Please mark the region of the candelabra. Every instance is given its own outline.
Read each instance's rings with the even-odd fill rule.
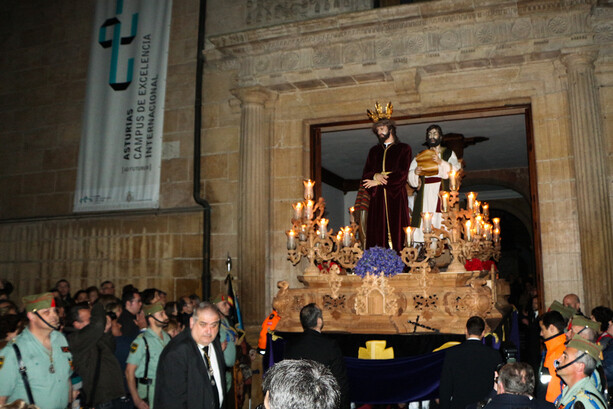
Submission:
[[[304,201],[293,204],[292,228],[286,232],[287,238],[288,259],[295,265],[299,263],[303,257],[308,261],[308,265],[303,274],[307,276],[317,275],[319,271],[317,265],[327,261],[334,261],[345,269],[352,269],[363,254],[359,241],[354,233],[358,231],[358,226],[354,218],[354,209],[350,208],[351,221],[349,226],[342,227],[337,234],[333,236],[333,231],[327,227],[329,220],[322,217],[325,210],[325,202],[323,198],[319,198],[316,204],[313,200],[314,196],[313,192],[314,182],[310,180],[304,180]]]
[[[425,241],[414,246],[413,235],[415,228],[405,227],[405,243],[400,255],[404,264],[409,268],[409,272],[419,274],[426,280],[433,261],[438,260],[447,248],[452,258],[445,271],[459,273],[466,272],[464,265],[466,261],[474,258],[484,261],[491,259],[498,261],[500,256],[500,221],[497,217],[489,221],[489,204],[478,202],[476,192],[466,193],[466,208],[461,210],[459,197],[460,173],[452,171],[449,176],[450,191],[443,191],[439,193],[441,209],[441,228],[433,226],[433,213],[423,212],[421,227]],[[314,202],[314,181],[304,180],[304,201],[293,203],[292,229],[287,231],[287,241],[288,259],[296,266],[303,258],[308,260],[308,266],[303,274],[306,276],[319,275],[318,265],[331,260],[346,270],[353,269],[363,253],[358,236],[358,226],[355,221],[353,208],[349,208],[350,218],[350,225],[341,228],[336,235],[327,227],[329,220],[323,217],[325,210],[325,200],[321,198]]]
[[[470,192],[466,194],[466,209],[460,209],[459,202],[459,195],[460,175],[453,170],[449,176],[449,182],[450,192],[444,191],[439,193],[441,208],[441,223],[442,229],[436,229],[437,233],[447,244],[453,260],[447,267],[447,272],[466,272],[464,265],[466,260],[477,258],[482,261],[488,260],[492,258],[498,261],[500,256],[500,218],[494,218],[491,225],[489,218],[489,204],[477,201],[477,192]]]

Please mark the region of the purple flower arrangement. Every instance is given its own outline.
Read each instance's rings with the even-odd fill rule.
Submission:
[[[400,256],[392,249],[375,246],[364,251],[362,258],[358,261],[354,270],[355,274],[363,278],[369,273],[373,275],[383,275],[387,277],[391,277],[402,272],[404,268],[404,264]]]

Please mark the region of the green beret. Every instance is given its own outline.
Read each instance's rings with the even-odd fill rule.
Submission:
[[[597,361],[602,361],[602,350],[598,345],[587,340],[578,335],[574,335],[572,339],[567,343],[567,348],[573,348],[586,353]]]
[[[37,294],[33,295],[25,296],[21,299],[27,312],[33,312],[44,309],[55,307],[55,301],[52,293],[48,292],[48,293]]]
[[[164,310],[164,308],[161,303],[157,302],[152,304],[143,305],[143,311],[145,315],[152,315],[160,311]]]
[[[600,328],[600,323],[591,320],[581,315],[576,314],[572,318],[572,326],[586,327],[590,328],[596,332],[597,333],[599,332]]]
[[[549,311],[557,311],[562,315],[565,320],[569,320],[576,312],[575,308],[565,306],[561,303],[559,301],[555,300],[549,307]]]

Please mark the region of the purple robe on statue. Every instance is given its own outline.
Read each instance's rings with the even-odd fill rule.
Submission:
[[[405,234],[403,228],[409,226],[410,220],[406,187],[408,172],[412,157],[412,151],[410,146],[404,143],[393,143],[386,148],[381,144],[372,147],[369,152],[361,180],[372,179],[376,173],[389,172],[387,181],[387,185],[380,185],[367,189],[370,196],[368,211],[366,238],[366,248],[377,246],[390,248],[387,241],[391,240],[394,249],[398,252],[404,247]]]

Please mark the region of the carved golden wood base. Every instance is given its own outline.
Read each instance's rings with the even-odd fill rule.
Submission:
[[[314,276],[302,276],[298,278],[306,288],[290,289],[288,283],[284,281],[278,283],[279,291],[273,301],[273,306],[282,318],[277,327],[277,331],[296,332],[302,331],[299,316],[300,309],[307,304],[316,303],[324,313],[325,331],[333,331],[353,333],[368,333],[391,334],[413,333],[415,325],[407,321],[416,321],[425,326],[436,329],[443,333],[464,333],[465,323],[470,316],[477,315],[486,319],[491,328],[503,317],[494,305],[495,294],[506,294],[503,281],[490,280],[490,273],[469,272],[465,273],[440,273],[400,274],[390,278],[371,276],[367,276],[363,279],[355,275],[338,275],[333,273]],[[500,288],[493,292],[490,287],[492,282],[497,283]],[[431,330],[417,326],[417,332],[431,332]]]

